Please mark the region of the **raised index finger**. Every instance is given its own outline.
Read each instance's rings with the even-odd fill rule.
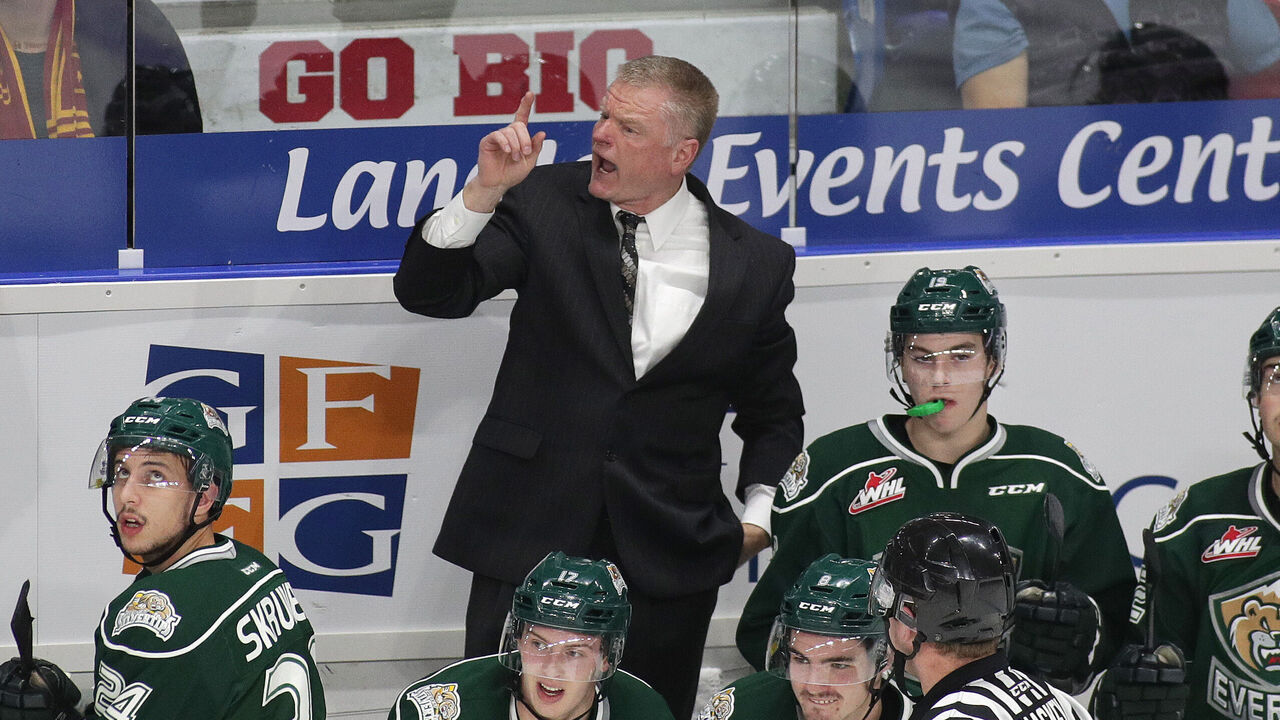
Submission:
[[[528,91],[522,98],[515,114],[514,119],[515,122],[527,124],[535,97],[533,91]]]

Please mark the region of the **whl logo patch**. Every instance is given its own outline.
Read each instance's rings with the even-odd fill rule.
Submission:
[[[1232,524],[1222,536],[1202,552],[1201,561],[1207,563],[1223,560],[1255,557],[1261,552],[1261,537],[1253,536],[1257,529],[1256,525],[1238,529]]]
[[[864,488],[860,490],[849,507],[849,514],[854,515],[878,506],[901,499],[905,496],[905,478],[895,478],[896,468],[892,467],[887,469],[882,473],[869,472]]]

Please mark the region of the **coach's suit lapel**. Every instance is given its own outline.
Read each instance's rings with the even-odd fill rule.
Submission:
[[[577,207],[584,249],[601,308],[608,322],[610,332],[623,354],[627,366],[634,374],[634,365],[631,343],[631,331],[623,299],[620,252],[617,230],[609,211],[609,205],[605,202],[588,195],[585,184],[578,194]]]

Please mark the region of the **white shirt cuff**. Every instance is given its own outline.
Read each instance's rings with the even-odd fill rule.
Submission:
[[[460,192],[442,209],[427,219],[422,230],[422,236],[427,243],[440,249],[455,249],[471,246],[494,213],[477,213],[466,208]]]
[[[745,490],[746,501],[740,521],[758,526],[771,535],[771,513],[776,487],[762,484],[751,484]]]

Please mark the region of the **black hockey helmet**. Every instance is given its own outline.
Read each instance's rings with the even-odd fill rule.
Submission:
[[[923,641],[968,644],[1001,638],[1012,628],[1015,570],[1010,550],[999,529],[985,520],[957,513],[937,512],[906,522],[888,542],[874,577],[871,602],[874,613],[897,619],[916,630],[918,639]]]

